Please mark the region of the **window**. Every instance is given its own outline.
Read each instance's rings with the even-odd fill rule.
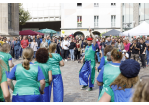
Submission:
[[[99,3],[94,3],[94,7],[99,7]]]
[[[82,27],[82,16],[77,16],[77,27]]]
[[[115,15],[111,15],[111,27],[115,27],[116,17]]]
[[[10,3],[8,3],[8,28],[11,29],[12,27],[12,11],[11,13],[12,4]]]
[[[116,3],[111,3],[111,6],[116,6]]]
[[[94,27],[98,27],[98,21],[99,17],[98,16],[94,16]]]
[[[82,7],[82,3],[77,3],[78,8],[79,7]]]

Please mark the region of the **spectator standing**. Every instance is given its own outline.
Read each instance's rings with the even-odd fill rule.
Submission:
[[[107,42],[105,43],[106,47],[107,45],[111,45],[111,41],[109,36],[107,39]]]
[[[34,56],[32,57],[36,58],[36,54],[38,45],[36,41],[35,42],[35,38],[34,38],[32,43],[31,41],[31,46],[29,46],[33,49],[34,53]]]
[[[117,40],[119,41],[115,44],[115,48],[119,49],[121,52],[124,48],[124,46],[120,39]]]
[[[24,49],[29,46],[29,43],[26,36],[24,36],[22,42],[21,40],[21,45],[22,49]]]
[[[41,42],[40,44],[40,38],[38,34],[37,36],[37,40],[36,41],[38,45],[37,49],[41,48],[40,47]]]
[[[68,42],[67,37],[68,36],[65,36],[63,41],[61,42],[62,52],[62,56],[65,61],[67,61],[67,55],[69,48],[70,43]]]
[[[40,43],[42,43],[42,35],[39,35]]]
[[[15,37],[13,37],[13,39],[11,43],[11,55],[14,59],[14,45]]]
[[[20,40],[19,42],[16,36],[14,43],[14,48],[15,56],[16,60],[19,59],[19,55],[20,55],[19,51],[20,47]]]
[[[147,67],[149,63],[149,36],[147,36],[147,39],[145,43],[147,48],[146,47],[146,51],[147,63]]]
[[[87,39],[85,39],[83,43],[83,46],[87,47],[85,46],[89,45],[87,43]]]
[[[102,53],[102,58],[104,55],[104,50],[106,46],[105,43],[105,38],[102,38],[102,40],[100,44]]]
[[[48,47],[50,45],[51,41],[50,40],[50,36],[48,35],[46,39],[46,42],[48,43]]]
[[[80,58],[81,45],[79,42],[79,40],[77,40],[76,43],[76,47],[75,52],[76,50],[75,56],[76,60],[78,60],[79,62]]]
[[[76,45],[73,41],[73,40],[72,38],[70,44],[69,48],[71,59],[72,60],[74,61],[74,50],[76,46]]]
[[[126,41],[126,46],[125,44],[124,48],[129,55],[129,59],[131,55],[131,53],[129,49],[131,44],[130,45],[128,38]]]
[[[133,40],[133,42],[130,46],[131,54],[131,59],[133,59],[137,61],[139,60],[139,54],[140,46],[138,45],[136,40]]]
[[[34,40],[32,40],[30,35],[28,36],[29,48],[31,44],[31,42]]]
[[[21,46],[21,44],[22,36],[20,36],[18,40],[20,43],[19,54],[21,55],[19,55],[21,58],[22,54],[22,50],[23,50]]]
[[[48,43],[47,43],[45,38],[43,38],[42,41],[41,45],[40,43],[40,48],[44,48],[48,49]]]
[[[144,40],[140,39],[140,45],[139,43],[140,49],[140,56],[142,64],[142,67],[145,68],[146,66],[145,58],[146,48],[146,44],[142,41]]]

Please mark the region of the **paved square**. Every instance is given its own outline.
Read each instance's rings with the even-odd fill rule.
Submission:
[[[74,61],[67,61],[66,63],[65,61],[65,66],[63,67],[61,67],[62,76],[63,80],[64,90],[64,102],[97,102],[98,98],[99,91],[99,87],[97,85],[95,80],[95,82],[94,86],[93,91],[88,92],[85,90],[81,90],[82,85],[81,87],[79,84],[79,70],[81,69],[82,65],[83,64],[76,62],[78,61],[72,62]],[[139,76],[145,75],[149,75],[149,67],[145,69],[141,69],[140,74],[139,72]],[[20,59],[16,61],[16,60],[13,59],[13,61],[15,65],[22,62],[22,61],[21,57]],[[51,95],[51,101],[53,101],[53,92]],[[95,76],[97,79],[98,74],[97,71]],[[99,64],[96,64],[96,66],[99,66]],[[15,81],[14,82],[15,84]]]

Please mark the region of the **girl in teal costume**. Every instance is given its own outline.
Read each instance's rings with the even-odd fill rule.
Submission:
[[[110,85],[120,73],[120,69],[119,69],[121,58],[122,60],[122,52],[118,52],[120,51],[117,49],[113,49],[111,53],[111,58],[112,62],[111,63],[107,63],[101,70],[97,78],[97,85],[99,86],[103,86],[102,90],[99,96],[98,100],[99,102],[99,100],[102,96],[106,90],[106,87],[107,89]]]
[[[53,85],[53,101],[56,102],[63,102],[64,91],[63,87],[63,83],[61,73],[60,66],[64,66],[64,63],[61,56],[59,54],[55,53],[56,49],[56,45],[57,47],[56,43],[51,43],[49,47],[49,58],[48,62],[49,64],[52,68],[52,79],[53,77],[52,85],[49,87],[49,91],[51,92],[51,88],[52,88],[51,86]]]
[[[0,69],[0,102],[5,102],[3,101],[10,102],[10,93],[8,89],[7,80],[6,74],[5,73],[5,69],[7,72],[7,66],[1,58],[0,61],[0,66],[1,64]]]
[[[30,48],[28,47],[23,50],[23,58],[24,60],[22,64],[19,64],[14,67],[11,71],[8,77],[8,83],[9,87],[13,90],[13,93],[12,102],[41,102],[41,98],[40,94],[42,94],[44,93],[45,83],[45,78],[40,67],[31,63],[33,56],[33,50]],[[16,82],[15,86],[13,85],[12,80],[16,80]],[[39,92],[39,88],[38,81],[40,81],[40,90]]]
[[[49,64],[47,62],[49,58],[49,54],[47,49],[45,48],[40,48],[36,53],[36,62],[35,60],[34,64],[39,66],[41,68],[45,78],[46,86],[45,84],[44,94],[41,95],[41,100],[44,102],[50,102],[50,97],[49,97],[51,93],[50,91],[49,93],[49,85],[51,85],[52,79],[52,69],[50,65],[49,67]],[[40,83],[38,83],[39,85],[40,87]]]
[[[107,61],[107,56],[106,55],[109,51],[110,53],[113,48],[111,45],[107,45],[105,48],[104,53],[104,55],[101,59],[100,66],[98,68],[98,73],[100,69],[101,70],[104,65],[107,65],[105,64],[109,61]]]
[[[10,68],[15,66],[14,65],[12,62],[12,56],[9,54],[10,50],[10,45],[8,43],[4,43],[2,46],[2,49],[0,53],[0,58],[6,63],[8,71],[7,72],[5,71],[7,77],[7,79],[10,72]]]
[[[132,100],[130,100],[133,94],[133,89],[132,87],[137,83],[139,79],[138,75],[140,70],[140,64],[136,61],[132,59],[127,59],[129,60],[125,60],[122,64],[121,62],[120,69],[121,73],[119,75],[114,81],[114,82],[111,83],[110,87],[107,87],[106,90],[103,95],[99,101],[100,102],[128,102]],[[140,88],[139,90],[141,90]],[[139,96],[138,94],[137,96]]]
[[[84,86],[80,89],[85,89],[88,85],[88,81],[89,83],[89,89],[88,87],[87,91],[91,91],[92,89],[93,86],[94,88],[95,73],[95,64],[96,66],[95,62],[95,58],[96,46],[96,39],[94,35],[92,34],[91,29],[89,29],[90,35],[91,33],[92,38],[88,38],[87,40],[88,46],[86,46],[85,51],[85,56],[82,58],[81,63],[82,61],[82,64],[85,57],[85,61],[79,73],[79,79],[80,85],[82,85]],[[93,43],[92,45],[92,41],[93,39]],[[89,81],[88,79],[89,76]]]

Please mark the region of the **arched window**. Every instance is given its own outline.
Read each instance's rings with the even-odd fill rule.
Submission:
[[[10,3],[8,3],[8,28],[11,29],[12,27],[12,10],[11,12],[12,4]]]

